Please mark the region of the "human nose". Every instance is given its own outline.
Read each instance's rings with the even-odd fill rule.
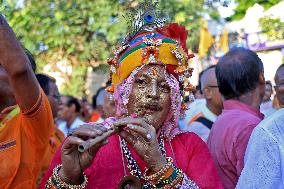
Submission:
[[[158,96],[158,90],[157,81],[155,80],[154,79],[151,83],[150,89],[148,90],[150,90],[148,94],[148,97],[151,98],[157,98]]]

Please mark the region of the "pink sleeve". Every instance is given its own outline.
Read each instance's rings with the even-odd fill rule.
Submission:
[[[187,142],[183,143],[186,145],[187,154],[189,157],[189,163],[187,167],[186,172],[187,176],[197,184],[200,188],[205,189],[223,189],[223,186],[218,175],[216,168],[210,153],[207,146],[205,142],[201,140],[198,136],[193,133],[189,133],[183,136],[187,138],[183,139]]]
[[[54,157],[50,165],[41,181],[41,182],[38,188],[41,189],[45,189],[45,186],[47,181],[52,174],[54,167],[55,167],[59,164],[61,163],[61,148],[62,144],[58,149],[54,156]]]
[[[236,161],[237,161],[236,166],[237,174],[238,178],[241,174],[242,170],[244,166],[244,159],[245,153],[247,146],[248,142],[252,132],[256,125],[249,125],[251,126],[247,126],[246,129],[242,130],[239,134],[234,145]]]

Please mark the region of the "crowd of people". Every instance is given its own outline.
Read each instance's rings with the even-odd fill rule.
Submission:
[[[216,66],[211,66],[200,73],[199,95],[194,102],[190,103],[189,108],[186,112],[185,118],[180,120],[180,125],[183,130],[193,132],[200,136],[207,144],[213,158],[221,180],[225,188],[257,188],[261,189],[270,188],[284,188],[281,161],[283,157],[283,142],[284,106],[284,64],[280,65],[275,74],[274,81],[275,95],[274,93],[273,86],[271,81],[265,81],[263,64],[254,52],[241,48],[237,48],[229,51],[226,55],[221,58]],[[211,69],[216,70],[210,74]]]
[[[48,189],[89,188],[172,188],[191,189],[206,188],[219,189],[223,188],[254,189],[269,189],[284,188],[284,170],[281,162],[284,158],[284,63],[277,69],[274,81],[265,81],[263,63],[256,53],[244,48],[234,48],[219,59],[218,63],[205,69],[200,73],[198,85],[195,90],[188,80],[192,71],[188,64],[193,55],[187,53],[186,40],[188,33],[184,27],[175,23],[163,24],[161,20],[155,23],[149,14],[139,20],[139,28],[131,33],[108,61],[112,79],[94,95],[90,104],[87,99],[79,99],[73,96],[60,94],[55,79],[45,74],[36,74],[36,63],[31,53],[23,47],[4,17],[0,14],[0,170],[0,188],[44,188]],[[192,103],[186,95],[192,92],[196,98]]]

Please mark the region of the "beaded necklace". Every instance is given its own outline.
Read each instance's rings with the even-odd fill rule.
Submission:
[[[144,181],[142,188],[143,189],[150,189],[154,187],[150,184],[151,183],[146,182],[144,177],[136,161],[133,157],[129,149],[125,140],[123,139],[121,139],[120,144],[124,155],[127,161],[127,166],[130,171],[130,173],[131,175],[137,177],[141,182],[141,180]],[[163,132],[161,132],[159,138],[159,147],[163,155],[166,157],[166,151],[164,145]]]

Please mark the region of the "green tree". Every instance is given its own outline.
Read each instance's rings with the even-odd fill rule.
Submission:
[[[259,23],[261,27],[262,32],[267,35],[268,38],[274,40],[282,40],[284,37],[284,23],[283,21],[282,23],[280,18],[264,17],[259,20]]]
[[[122,16],[127,10],[136,6],[138,1],[130,0],[98,0],[94,1],[76,0],[47,0],[43,1],[33,0],[26,0],[21,4],[16,0],[0,0],[1,6],[1,10],[6,17],[25,47],[29,49],[36,55],[39,71],[42,71],[47,64],[52,71],[60,72],[64,79],[65,83],[63,87],[63,92],[73,95],[82,96],[85,90],[85,82],[88,66],[95,67],[100,64],[103,64],[113,51],[113,47],[125,36],[127,25]],[[188,0],[161,0],[161,7],[165,12],[169,12],[169,16],[172,20],[180,23],[186,26],[189,31],[189,38],[188,43],[194,50],[198,45],[200,20],[203,9],[203,0],[198,0],[194,1]]]
[[[119,14],[124,7],[115,0],[99,0],[93,1],[75,0],[71,1],[51,0],[44,1],[30,0],[26,0],[23,5],[19,5],[16,1],[6,1],[2,2],[4,7],[3,11],[9,22],[24,45],[34,53],[36,54],[40,71],[48,63],[52,71],[62,72],[65,82],[63,89],[64,92],[74,95],[81,95],[84,90],[84,80],[88,66],[94,66],[104,62],[109,55],[113,46],[118,41],[118,37],[125,33],[123,22],[117,22],[116,20]],[[63,69],[57,63],[63,60],[67,62],[72,71],[66,74]]]
[[[161,0],[161,9],[162,9],[169,14],[170,20],[179,23],[183,25],[189,30],[189,34],[187,42],[187,46],[196,52],[198,48],[199,40],[199,35],[201,23],[201,19],[203,15],[204,11],[204,2],[201,0],[191,1],[193,0]]]

